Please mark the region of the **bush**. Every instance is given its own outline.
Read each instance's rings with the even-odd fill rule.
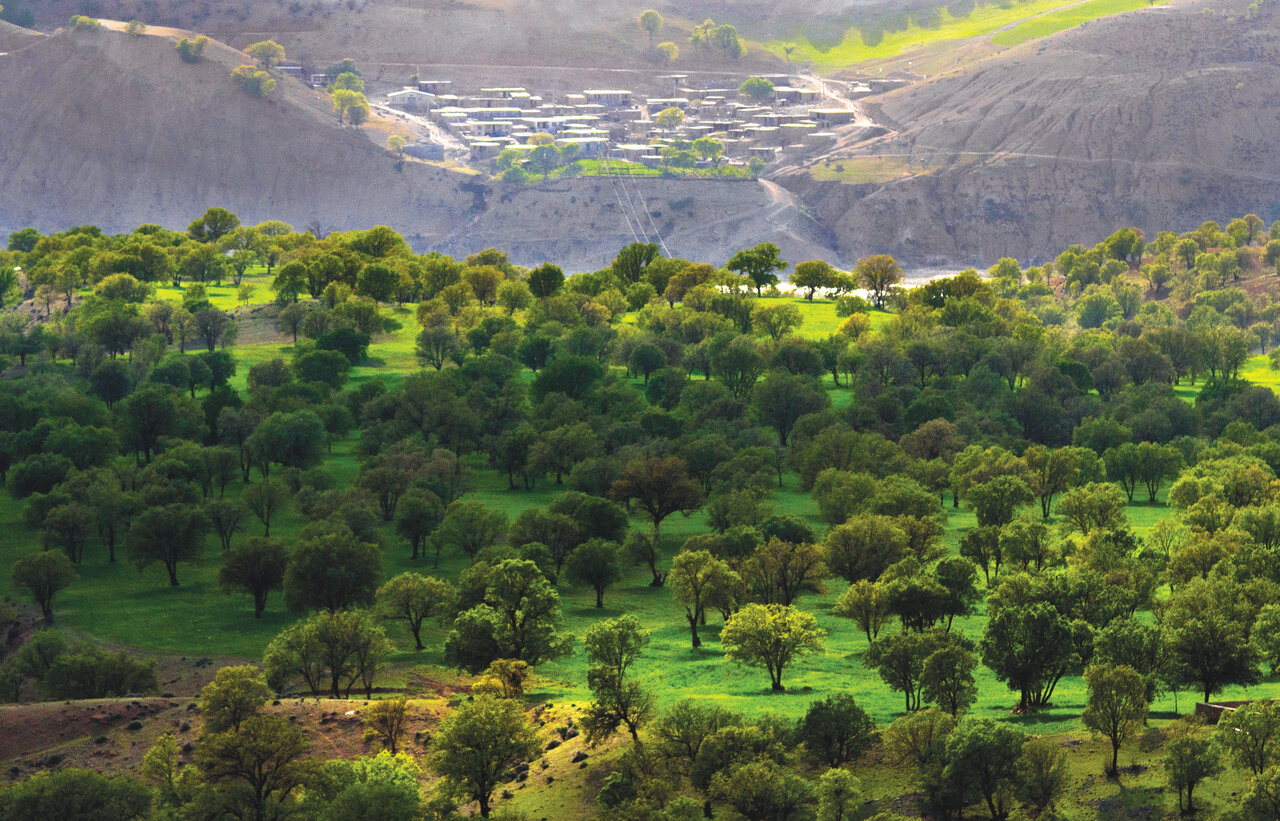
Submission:
[[[251,65],[245,64],[239,66],[232,71],[231,76],[241,87],[245,91],[252,96],[261,98],[270,94],[275,90],[276,82],[266,71],[259,70]]]
[[[123,651],[108,651],[96,648],[82,648],[58,657],[44,676],[43,687],[47,697],[53,699],[83,699],[113,697],[122,697],[130,694],[154,692],[157,688],[155,659],[139,659]]]
[[[203,58],[203,53],[205,48],[209,41],[208,37],[201,35],[193,39],[181,38],[178,42],[175,47],[183,62],[190,63],[199,63]]]

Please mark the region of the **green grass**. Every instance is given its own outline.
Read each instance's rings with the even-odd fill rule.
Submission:
[[[1105,16],[1127,12],[1162,4],[1168,0],[1089,0],[1080,4],[1041,16],[1014,27],[995,33],[991,39],[992,43],[1003,46],[1014,46],[1028,41],[1045,37],[1070,29],[1092,20]]]
[[[656,694],[659,710],[682,697],[713,703],[752,715],[773,712],[795,719],[815,700],[840,689],[852,692],[882,727],[903,713],[903,701],[860,661],[868,642],[851,621],[832,615],[831,608],[846,584],[835,579],[823,593],[800,596],[796,606],[813,613],[829,636],[823,652],[794,664],[785,674],[786,693],[772,694],[765,673],[726,662],[718,641],[720,617],[711,613],[700,650],[692,649],[683,611],[666,589],[650,587],[647,568],[631,567],[622,582],[606,592],[604,609],[596,609],[591,590],[561,585],[565,632],[579,635],[597,621],[625,613],[637,616],[652,633],[650,646],[636,669],[639,680]],[[195,657],[259,659],[268,641],[295,618],[284,610],[282,596],[273,593],[262,620],[255,619],[247,596],[225,594],[215,583],[220,556],[212,538],[200,563],[179,566],[180,588],[170,588],[161,566],[140,571],[124,559],[109,564],[104,547],[90,546],[77,582],[59,596],[56,608],[60,625],[73,633],[151,653]],[[1123,778],[1119,784],[1098,778],[1105,744],[1089,737],[1079,721],[1087,693],[1080,676],[1063,679],[1049,708],[1027,717],[1010,714],[1017,698],[984,667],[977,668],[979,695],[973,715],[1008,721],[1030,733],[1056,733],[1067,745],[1073,774],[1075,818],[1098,817],[1082,813],[1097,800],[1172,808],[1172,796],[1148,792],[1165,781],[1159,767]],[[394,308],[386,311],[401,327],[374,340],[369,363],[353,369],[352,383],[378,378],[394,382],[417,368],[413,347],[415,325],[410,310]],[[508,489],[506,478],[487,467],[481,456],[472,456],[475,486],[469,496],[513,518],[526,508],[549,505],[564,489],[544,480],[532,491]],[[427,650],[413,653],[406,630],[395,624],[389,630],[399,649],[384,682],[397,686],[414,673],[455,682],[458,674],[443,667],[444,628],[432,623],[423,635]],[[581,704],[587,699],[585,659],[579,652],[538,668],[529,699]],[[434,569],[429,556],[412,563],[407,546],[384,524],[384,567],[387,577],[412,569],[456,580],[468,564],[464,555],[447,551]],[[39,547],[39,533],[22,523],[23,502],[0,493],[0,567]],[[798,516],[820,533],[822,526],[815,503],[790,472],[772,497],[775,512]],[[841,323],[832,300],[789,298],[805,319],[798,333],[814,339],[836,331]],[[873,760],[858,772],[871,797],[897,796],[911,791],[900,772]],[[292,346],[279,338],[236,347],[239,368],[233,384],[243,390],[249,365],[278,357],[289,359]],[[354,481],[359,468],[354,435],[336,443],[322,464],[343,487]],[[953,556],[964,533],[976,524],[971,511],[948,507],[943,543]],[[1136,503],[1126,508],[1129,521],[1140,534],[1171,513],[1162,496],[1157,504]],[[1162,726],[1177,712],[1188,713],[1195,694],[1162,695],[1153,706],[1153,726]],[[707,529],[705,514],[667,519],[662,530],[676,542]],[[1231,792],[1240,790],[1239,776],[1230,773],[1206,785],[1203,801],[1229,807]],[[292,507],[272,522],[272,535],[291,544],[306,522]],[[1228,688],[1223,699],[1280,697],[1280,680],[1273,676],[1254,689]],[[1259,355],[1250,360],[1242,375],[1261,384],[1280,385],[1280,379]],[[523,807],[575,799],[552,788],[526,791],[519,800]],[[954,628],[978,640],[987,620],[981,605],[973,615],[956,621]],[[1121,763],[1156,760],[1130,744]],[[848,406],[849,389],[828,387],[835,406]],[[883,328],[892,315],[874,311],[872,328]],[[250,519],[240,537],[261,532],[260,522]],[[0,594],[15,595],[7,576],[0,580]],[[1199,387],[1181,386],[1179,392],[1191,398]],[[236,499],[243,487],[236,481],[227,490]],[[631,526],[644,529],[648,523],[634,516]]]
[[[790,59],[799,62],[811,62],[819,72],[836,70],[872,60],[892,58],[922,47],[990,35],[992,43],[1006,47],[1050,35],[1099,17],[1146,7],[1149,0],[1089,0],[1081,4],[1073,0],[1026,0],[1010,4],[988,3],[980,6],[964,17],[955,17],[944,7],[938,25],[926,28],[912,24],[900,31],[887,32],[873,45],[867,44],[864,32],[852,27],[847,30],[839,43],[829,48],[820,48],[802,35],[795,39],[779,39],[764,44],[768,50],[782,58],[785,46],[795,46]]]

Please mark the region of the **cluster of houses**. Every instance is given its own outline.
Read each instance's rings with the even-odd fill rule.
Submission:
[[[466,146],[473,164],[492,159],[505,149],[530,150],[529,138],[535,134],[552,134],[558,146],[576,145],[578,157],[626,160],[653,166],[661,164],[663,146],[711,135],[724,144],[724,162],[743,165],[755,158],[768,162],[815,153],[835,142],[837,128],[854,122],[857,112],[845,101],[863,88],[842,83],[839,97],[785,75],[765,77],[774,84],[771,99],[759,101],[738,95],[738,86],[723,88],[692,81],[688,75],[676,74],[658,78],[659,94],[641,94],[621,89],[592,89],[556,96],[536,94],[522,87],[491,87],[463,93],[451,80],[418,79],[416,84],[387,94],[387,105],[403,111],[426,116]],[[428,141],[407,145],[406,154],[436,160],[443,149]],[[685,114],[681,124],[665,128],[654,119],[660,111],[677,108]]]

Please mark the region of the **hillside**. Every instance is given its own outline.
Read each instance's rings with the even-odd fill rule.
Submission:
[[[781,192],[753,183],[711,181],[686,186],[670,180],[636,180],[621,191],[598,179],[575,180],[511,191],[493,183],[481,202],[463,187],[477,178],[420,163],[398,164],[375,140],[385,139],[381,132],[340,127],[322,96],[285,77],[270,101],[250,98],[229,81],[230,68],[248,59],[241,53],[212,42],[201,65],[180,62],[164,29],[136,38],[114,31],[60,32],[4,58],[10,80],[0,90],[0,106],[30,115],[0,122],[0,174],[7,182],[0,199],[0,236],[29,224],[47,232],[68,224],[93,223],[113,232],[151,221],[180,229],[211,204],[225,205],[250,223],[274,218],[327,231],[387,223],[422,249],[441,249],[462,255],[493,246],[505,247],[517,263],[538,263],[554,256],[568,267],[586,270],[605,265],[621,245],[634,241],[624,210],[637,220],[643,198],[652,219],[645,217],[647,235],[668,237],[672,253],[727,255],[764,237],[775,239],[792,259],[834,254],[825,235]]]
[[[1280,96],[1276,94],[1280,46],[1269,33],[1280,20],[1280,10],[1268,4],[1246,14],[1246,2],[1228,3],[1181,2],[1102,20],[982,62],[971,70],[940,77],[870,101],[870,112],[890,133],[842,146],[805,169],[790,169],[780,181],[814,207],[815,214],[838,236],[844,257],[885,250],[915,264],[971,263],[989,265],[1002,256],[1042,257],[1073,241],[1097,239],[1124,225],[1187,229],[1204,221],[1252,211],[1272,219],[1280,205],[1272,185],[1279,176]]]

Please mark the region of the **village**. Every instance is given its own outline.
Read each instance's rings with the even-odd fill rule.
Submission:
[[[503,151],[530,152],[550,136],[560,150],[568,149],[576,159],[638,164],[651,168],[667,168],[671,154],[663,148],[687,148],[695,141],[710,136],[722,147],[722,156],[698,159],[693,168],[762,168],[775,163],[797,163],[834,145],[841,129],[868,123],[854,100],[900,86],[906,81],[880,78],[852,82],[786,74],[733,78],[721,74],[695,77],[687,74],[666,74],[646,80],[647,93],[617,88],[593,88],[556,94],[519,87],[467,87],[453,79],[412,78],[412,84],[386,94],[375,103],[380,110],[408,122],[420,136],[404,148],[405,155],[429,161],[451,160],[483,170],[492,170]]]

